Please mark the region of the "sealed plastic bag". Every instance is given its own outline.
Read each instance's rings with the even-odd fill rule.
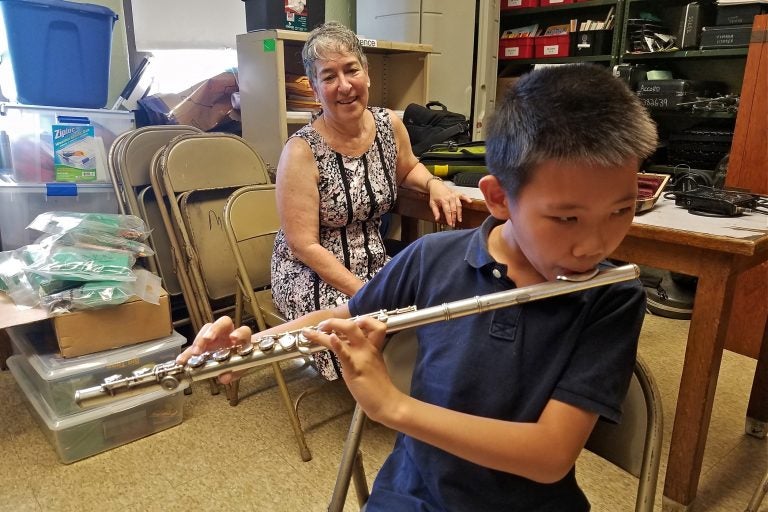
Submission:
[[[24,271],[48,278],[49,280],[72,281],[133,281],[137,278],[131,270],[136,259],[131,252],[114,249],[110,250],[95,249],[63,245],[54,243],[47,254],[24,267]]]
[[[73,231],[91,233],[105,233],[117,237],[133,240],[146,240],[150,232],[141,218],[131,215],[53,211],[43,213],[37,216],[27,227],[47,234],[59,235]]]
[[[136,269],[136,280],[131,282],[105,281],[87,282],[76,288],[41,297],[41,305],[47,309],[53,315],[84,309],[91,309],[118,305],[128,301],[135,297],[154,304],[158,304],[161,291],[161,281],[159,277],[143,269]]]

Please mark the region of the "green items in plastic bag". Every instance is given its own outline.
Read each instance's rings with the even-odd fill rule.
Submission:
[[[144,240],[148,239],[149,231],[141,218],[132,215],[52,211],[39,214],[26,228],[54,235],[58,235],[74,231],[93,233],[104,233],[114,236],[131,240]]]

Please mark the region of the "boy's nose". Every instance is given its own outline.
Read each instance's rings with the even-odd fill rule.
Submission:
[[[574,244],[572,252],[575,257],[582,258],[592,258],[599,257],[601,260],[606,254],[606,241],[603,233],[599,230],[592,230],[588,233],[584,233],[580,239]]]

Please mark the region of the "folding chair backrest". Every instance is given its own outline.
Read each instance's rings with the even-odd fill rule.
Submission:
[[[174,261],[177,267],[189,276],[187,285],[181,280],[187,302],[196,301],[202,323],[213,320],[213,301],[235,295],[236,286],[236,267],[223,227],[223,212],[227,197],[236,189],[246,185],[269,183],[266,166],[256,152],[242,138],[228,134],[206,134],[183,135],[175,138],[166,145],[153,167],[153,188],[167,199],[158,202],[167,228],[175,233],[171,239],[176,251]]]
[[[113,143],[109,152],[109,169],[121,213],[139,216],[143,219],[151,231],[150,244],[157,254],[153,257],[146,258],[147,267],[162,278],[165,289],[172,296],[178,296],[181,292],[181,287],[170,263],[172,259],[170,243],[164,229],[153,194],[147,190],[150,186],[150,169],[153,155],[172,139],[180,135],[198,133],[203,133],[198,128],[182,125],[161,125],[144,127],[122,133]]]
[[[151,270],[161,276],[166,291],[173,296],[181,294],[182,290],[177,276],[174,270],[174,266],[171,242],[162,220],[161,213],[154,191],[151,186],[146,186],[138,192],[137,198],[139,214],[151,228],[149,240],[152,247],[155,248],[156,254],[149,264]]]
[[[225,211],[225,227],[227,227],[230,243],[234,245],[234,256],[241,278],[253,289],[269,286],[271,281],[270,265],[275,235],[280,227],[280,222],[277,211],[274,185],[242,187],[230,196]]]
[[[117,196],[120,200],[121,213],[140,215],[140,210],[137,196],[140,191],[150,184],[149,172],[152,158],[157,151],[174,138],[180,135],[202,132],[193,126],[177,125],[160,125],[143,127],[121,134],[111,146],[109,155],[110,171]]]
[[[201,273],[202,282],[209,300],[220,300],[235,293],[235,277],[237,269],[224,229],[224,208],[232,190],[228,189],[200,190],[185,192],[180,196],[179,205],[189,237],[190,242],[195,251]]]
[[[587,449],[633,475],[639,478],[636,511],[651,512],[653,509],[660,462],[660,455],[663,433],[663,413],[660,394],[650,370],[643,360],[638,356],[629,390],[622,406],[623,411],[622,420],[618,425],[599,420],[586,444]]]
[[[234,135],[205,133],[197,135],[188,135],[177,137],[167,145],[163,155],[162,165],[165,170],[164,184],[168,194],[173,195],[196,189],[237,188],[248,185],[269,183],[266,165],[254,149],[241,138]]]

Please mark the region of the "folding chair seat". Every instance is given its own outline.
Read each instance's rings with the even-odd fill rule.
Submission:
[[[639,478],[635,512],[651,512],[653,507],[658,477],[663,430],[663,412],[659,391],[648,366],[638,356],[628,394],[623,403],[623,419],[619,425],[599,420],[586,445],[587,449]],[[360,448],[366,416],[360,407],[356,405],[344,447],[341,461],[329,507],[329,512],[339,512],[343,510],[350,482],[354,484],[361,511],[370,496],[365,475]],[[403,392],[409,391],[412,372],[417,353],[416,329],[407,329],[392,336],[384,349],[383,356],[393,382]]]

